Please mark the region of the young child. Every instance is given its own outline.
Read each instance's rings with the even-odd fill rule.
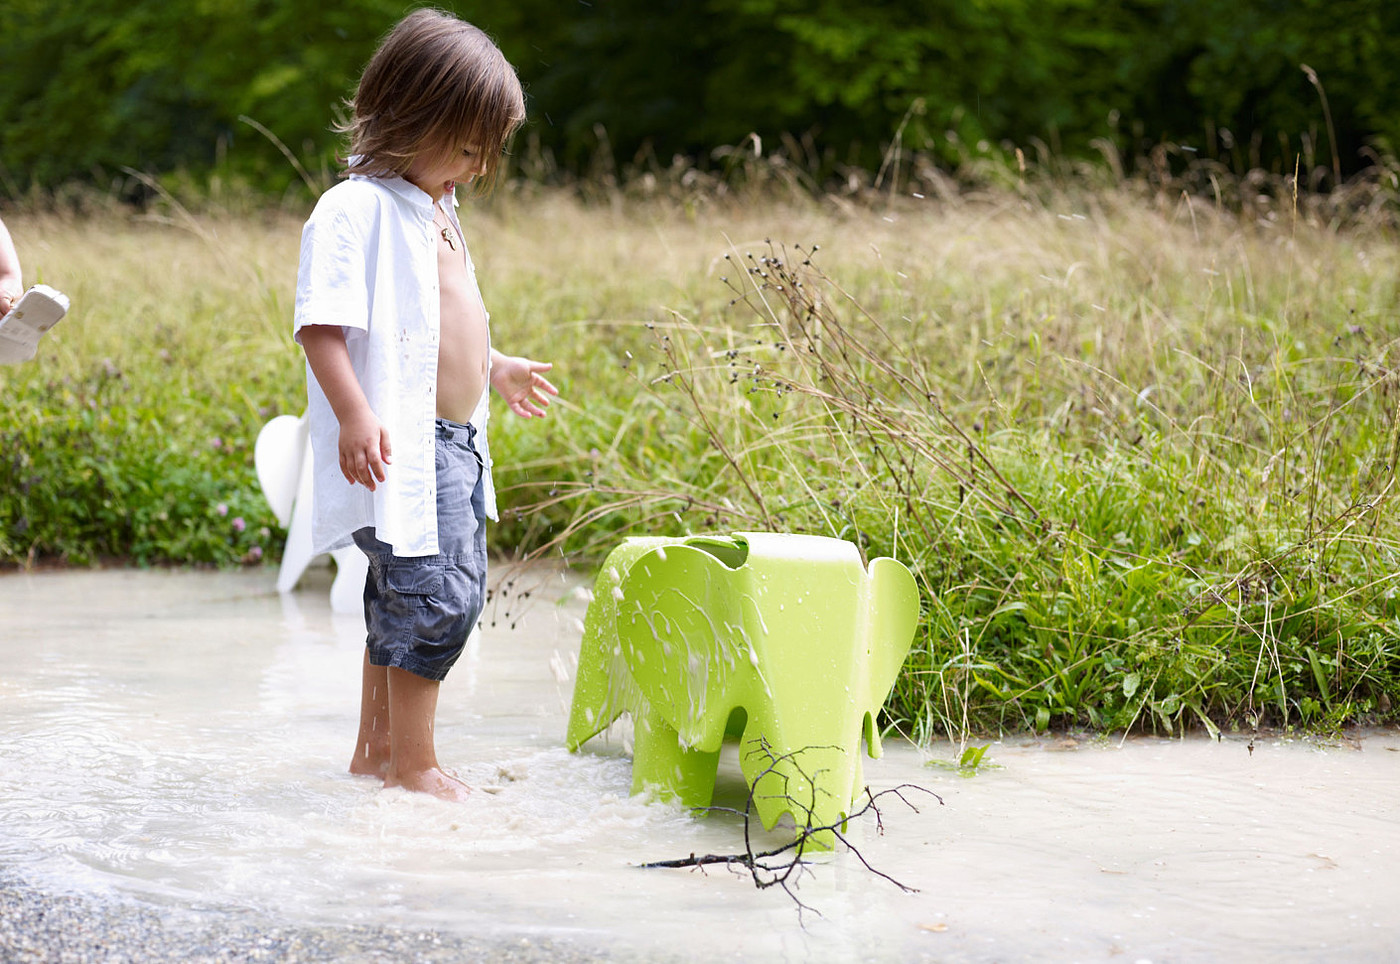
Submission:
[[[295,336],[307,356],[310,430],[314,456],[313,539],[317,553],[356,543],[370,558],[364,601],[368,635],[363,670],[360,728],[350,772],[381,777],[385,783],[460,801],[471,790],[437,764],[433,730],[440,681],[458,657],[482,610],[486,567],[484,520],[496,518],[486,434],[488,381],[519,417],[543,416],[555,389],[543,375],[551,365],[501,354],[491,347],[487,316],[455,211],[455,185],[493,180],[505,142],[524,119],[523,93],[512,68],[484,32],[447,14],[418,9],[393,28],[367,65],[351,105],[349,178],[323,194],[303,230],[295,311]]]

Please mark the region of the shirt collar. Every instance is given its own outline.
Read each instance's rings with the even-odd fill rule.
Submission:
[[[371,180],[380,184],[386,189],[402,198],[427,215],[434,205],[433,199],[419,188],[402,177],[370,177],[359,175],[351,175],[352,179],[362,177],[367,180]]]
[[[351,172],[348,179],[373,181],[409,202],[413,206],[419,208],[424,215],[430,217],[435,201],[414,184],[399,176],[370,176]],[[455,207],[455,193],[450,196]],[[444,199],[450,195],[443,195]]]

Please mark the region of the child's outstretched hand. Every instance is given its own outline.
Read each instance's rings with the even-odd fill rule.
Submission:
[[[493,353],[491,372],[491,383],[515,414],[523,418],[543,417],[550,402],[548,395],[558,396],[559,392],[542,374],[552,369],[552,364],[534,361],[526,358]]]
[[[341,422],[338,448],[340,468],[348,482],[364,484],[371,492],[386,478],[386,467],[393,461],[388,432],[367,407],[362,414]]]

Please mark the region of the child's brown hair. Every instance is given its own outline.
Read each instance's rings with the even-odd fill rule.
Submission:
[[[350,106],[351,120],[340,128],[350,139],[349,172],[375,176],[404,175],[417,156],[440,161],[470,145],[482,154],[487,168],[478,182],[485,187],[494,180],[505,144],[525,118],[523,93],[515,71],[488,36],[477,27],[437,10],[420,9],[404,17],[386,36],[364,70]]]

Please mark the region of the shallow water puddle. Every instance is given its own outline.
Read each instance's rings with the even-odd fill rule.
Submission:
[[[544,936],[619,955],[796,960],[1274,960],[1395,959],[1400,948],[1400,736],[1375,732],[1325,748],[1309,742],[1224,740],[1010,741],[994,745],[972,779],[924,763],[957,756],[948,745],[921,751],[888,740],[884,760],[865,762],[873,790],[911,782],[939,793],[945,805],[916,794],[917,814],[892,800],[883,810],[884,835],[868,819],[852,826],[852,839],[872,866],[921,892],[906,895],[846,853],[817,861],[797,893],[814,911],[799,920],[792,899],[721,869],[642,871],[637,862],[742,850],[741,824],[732,817],[697,818],[631,797],[624,733],[572,756],[561,745],[583,602],[559,573],[530,573],[532,605],[488,626],[444,683],[438,715],[439,758],[480,790],[463,806],[387,790],[344,773],[355,732],[362,632],[359,622],[329,612],[324,571],[293,597],[277,596],[272,571],[225,573],[107,571],[6,575],[0,586],[0,863],[38,883],[78,891],[115,891],[158,902],[227,906],[291,922],[394,924],[481,935]],[[723,774],[730,801],[739,793],[732,759]]]

